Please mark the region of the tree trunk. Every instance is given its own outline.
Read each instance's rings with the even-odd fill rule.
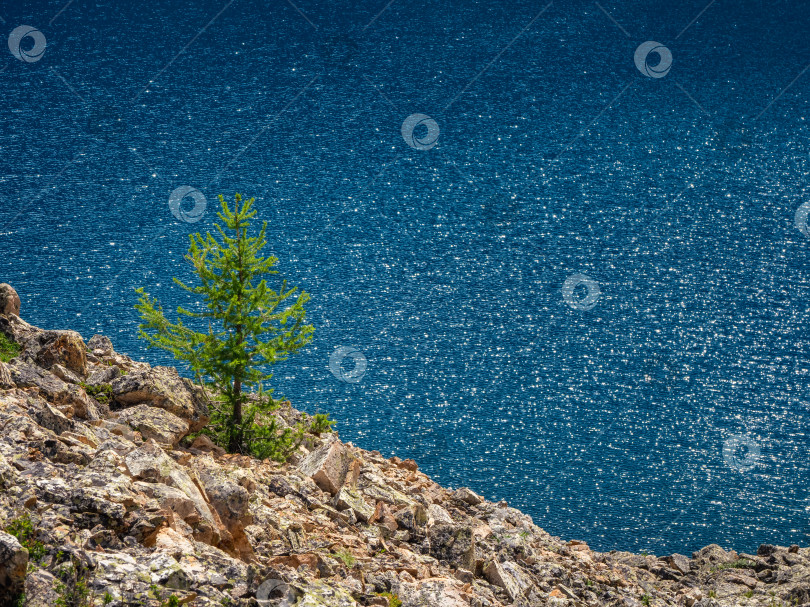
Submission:
[[[229,452],[234,453],[241,452],[243,444],[242,423],[243,415],[242,411],[241,390],[241,379],[234,379],[233,390],[234,399],[231,424],[232,430],[230,437]]]

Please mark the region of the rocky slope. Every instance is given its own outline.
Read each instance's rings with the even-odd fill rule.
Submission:
[[[492,503],[464,488],[449,492],[419,471],[415,461],[390,458],[341,442],[335,434],[309,435],[298,453],[285,465],[225,453],[203,437],[184,447],[181,439],[202,427],[209,418],[204,394],[172,368],[154,367],[115,352],[109,339],[96,334],[86,344],[77,332],[34,328],[19,317],[19,299],[8,285],[0,285],[0,331],[20,346],[20,354],[0,367],[0,526],[11,533],[0,532],[0,604],[44,607],[56,605],[217,605],[446,607],[645,605],[810,605],[810,548],[761,546],[756,554],[737,554],[712,544],[690,556],[592,552],[585,542],[555,538],[533,524],[531,518],[503,502]],[[288,405],[277,413],[282,424],[294,424],[303,415]]]

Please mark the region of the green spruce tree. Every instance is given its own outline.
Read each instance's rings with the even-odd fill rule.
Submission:
[[[139,326],[139,337],[148,341],[149,346],[168,350],[178,359],[187,361],[197,380],[216,395],[212,408],[211,421],[204,432],[229,451],[284,460],[300,441],[304,428],[279,432],[269,412],[278,407],[271,390],[265,391],[263,384],[273,376],[265,369],[295,353],[311,341],[314,327],[306,323],[304,304],[310,299],[308,294],[295,288],[288,289],[285,279],[277,292],[268,286],[266,277],[279,273],[273,269],[278,260],[275,256],[261,257],[260,253],[266,244],[266,221],[257,236],[249,236],[249,220],[257,213],[252,208],[254,199],[244,200],[237,192],[232,210],[222,195],[218,196],[223,210],[217,214],[225,226],[215,225],[222,242],[218,242],[210,233],[190,235],[190,248],[185,258],[192,264],[201,284],[190,287],[178,279],[173,280],[183,288],[201,297],[206,311],[194,312],[178,306],[178,322],[172,323],[166,318],[158,302],[141,288],[135,290],[141,297],[135,306],[143,321]],[[208,325],[207,332],[200,332],[184,324],[180,316],[195,318]]]

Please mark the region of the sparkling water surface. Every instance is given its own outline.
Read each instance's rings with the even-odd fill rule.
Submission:
[[[0,8],[4,37],[23,24],[41,30],[48,44],[39,56],[32,37],[22,39],[22,59],[0,46],[3,94],[0,174],[0,278],[19,290],[24,318],[35,325],[109,335],[117,350],[156,364],[177,364],[136,339],[135,287],[143,286],[169,310],[194,303],[171,279],[194,280],[184,256],[190,233],[214,229],[219,193],[253,195],[283,276],[310,293],[309,317],[317,329],[309,349],[274,369],[274,386],[300,409],[331,412],[343,439],[390,456],[412,457],[436,480],[453,488],[464,485],[523,510],[553,535],[587,540],[593,548],[687,553],[709,543],[751,552],[761,543],[808,544],[809,341],[807,337],[810,241],[796,213],[808,199],[808,7],[799,2],[533,2],[523,1],[325,2],[305,1],[161,2],[138,6],[112,1],[8,2]],[[672,69],[662,77],[650,77],[633,61],[636,48],[652,40],[671,51]],[[190,196],[172,214],[168,197],[182,185],[198,189],[208,202],[198,222]],[[402,132],[406,118],[423,113],[412,133]]]

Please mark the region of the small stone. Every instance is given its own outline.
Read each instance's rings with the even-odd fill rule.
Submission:
[[[799,546],[794,544],[794,545],[789,546],[788,551],[790,553],[795,554],[799,552]]]
[[[462,487],[458,489],[453,493],[453,498],[461,501],[473,506],[480,504],[484,501],[482,497],[478,495],[468,488],[466,487]]]
[[[217,445],[206,435],[199,435],[193,442],[191,446],[192,449],[196,449],[205,452],[209,452],[216,456],[220,456],[225,455],[226,451],[221,447]]]
[[[748,576],[743,575],[739,574],[734,574],[725,576],[725,580],[729,582],[734,584],[743,585],[753,590],[758,584],[757,580]]]

